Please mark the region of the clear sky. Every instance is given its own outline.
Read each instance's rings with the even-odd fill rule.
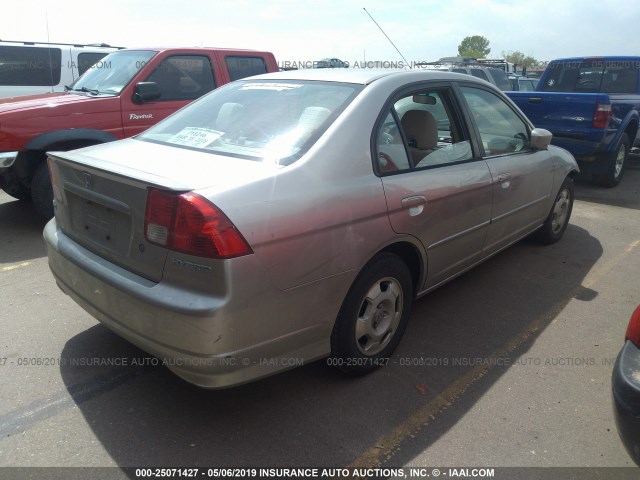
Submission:
[[[428,61],[457,54],[457,47],[465,36],[482,35],[490,41],[490,58],[501,58],[502,52],[517,50],[541,60],[570,56],[599,55],[640,55],[640,0],[450,0],[428,1],[400,0],[328,0],[315,2],[307,0],[155,0],[151,1],[117,0],[95,2],[84,0],[13,0],[3,3],[0,39],[73,43],[104,43],[129,47],[152,46],[210,46],[271,50],[279,61],[311,61],[333,56],[347,61],[400,61],[400,56],[363,9],[368,11],[409,61]]]

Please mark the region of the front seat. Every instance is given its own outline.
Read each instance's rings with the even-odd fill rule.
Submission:
[[[438,140],[438,131],[437,122],[434,116],[431,112],[424,110],[409,110],[402,116],[401,123],[408,143],[409,149],[414,165],[418,163],[427,155],[436,149]]]

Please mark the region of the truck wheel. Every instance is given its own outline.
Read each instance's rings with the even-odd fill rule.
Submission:
[[[595,175],[594,179],[598,185],[610,188],[617,186],[620,182],[623,176],[629,151],[629,139],[627,134],[623,133],[618,144],[614,154],[611,157],[609,161],[607,173],[600,175]]]
[[[0,189],[1,189],[10,196],[19,200],[28,200],[30,197],[30,193],[29,189],[22,185],[16,182],[12,182],[11,184],[6,184],[0,177]]]
[[[328,363],[346,373],[353,375],[362,375],[386,364],[401,339],[407,324],[413,300],[413,292],[411,275],[405,263],[396,255],[385,253],[374,257],[362,270],[351,287],[340,309],[331,337],[331,356]]]
[[[573,178],[567,177],[564,181],[557,195],[553,205],[543,225],[535,234],[535,238],[542,244],[551,244],[560,240],[564,233],[568,225],[572,210],[574,198],[574,193]]]
[[[53,192],[47,162],[45,161],[38,166],[32,178],[31,189],[31,197],[36,210],[40,215],[46,219],[50,219],[54,216],[53,201]]]

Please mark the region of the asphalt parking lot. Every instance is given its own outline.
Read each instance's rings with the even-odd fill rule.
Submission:
[[[118,466],[337,467],[464,466],[493,467],[632,467],[615,429],[610,400],[610,374],[631,313],[640,302],[640,163],[635,159],[618,189],[603,189],[578,179],[572,221],[561,243],[544,248],[526,239],[417,302],[407,332],[390,365],[366,377],[348,380],[319,361],[249,385],[222,391],[206,391],[189,385],[95,321],[57,288],[48,268],[41,233],[45,223],[38,219],[31,205],[0,195],[0,466]],[[116,366],[107,359],[120,359]]]

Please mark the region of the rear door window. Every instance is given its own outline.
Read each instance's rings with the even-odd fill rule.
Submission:
[[[232,81],[251,76],[267,73],[267,69],[265,61],[262,57],[236,56],[227,56],[225,59],[230,78],[231,82]]]
[[[32,47],[0,46],[0,85],[7,86],[54,86],[60,83],[61,71],[61,52],[60,48]]]
[[[454,164],[471,160],[473,156],[470,143],[460,121],[452,100],[452,91],[448,88],[423,89],[411,92],[395,101],[392,108],[378,128],[376,139],[377,148],[376,157],[378,162],[377,169],[382,174],[401,172],[411,169],[423,169]]]

